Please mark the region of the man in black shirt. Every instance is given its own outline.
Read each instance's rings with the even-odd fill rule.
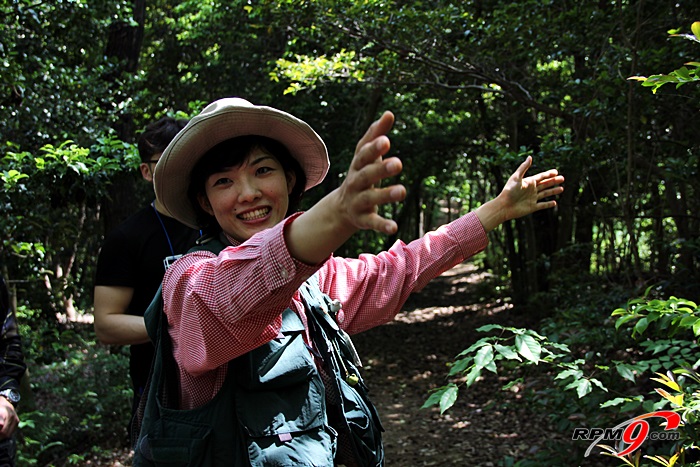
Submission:
[[[15,466],[16,443],[14,436],[19,420],[15,408],[20,399],[19,390],[20,381],[26,370],[15,313],[10,304],[9,296],[4,277],[0,274],[0,319],[2,319],[2,327],[0,333],[0,467]]]
[[[130,374],[134,391],[132,413],[136,408],[149,374],[154,348],[147,335],[143,315],[161,283],[165,270],[165,263],[186,252],[194,243],[198,236],[198,232],[159,212],[158,202],[154,201],[130,217],[106,236],[98,258],[94,294],[94,326],[97,337],[102,343],[112,345],[130,345]],[[188,121],[165,117],[146,127],[139,139],[138,147],[141,158],[140,171],[145,180],[152,184],[155,165],[168,144]]]

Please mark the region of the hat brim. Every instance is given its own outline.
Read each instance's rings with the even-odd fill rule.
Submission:
[[[239,136],[252,135],[264,136],[275,140],[284,145],[299,163],[306,176],[305,191],[319,184],[325,177],[330,166],[326,146],[318,134],[306,123],[288,113],[266,106],[256,106],[243,99],[237,98],[225,98],[209,104],[200,114],[192,118],[170,143],[162,155],[154,171],[154,184],[156,196],[166,214],[195,229],[199,229],[197,214],[188,197],[191,172],[202,156],[219,143]]]

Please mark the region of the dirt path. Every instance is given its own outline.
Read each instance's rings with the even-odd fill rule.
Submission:
[[[546,420],[527,412],[525,404],[520,402],[517,387],[505,394],[501,389],[504,383],[496,375],[487,374],[487,380],[477,382],[467,391],[461,393],[454,407],[441,416],[436,408],[420,409],[431,389],[444,384],[447,371],[446,362],[484,335],[474,330],[480,326],[491,323],[522,327],[524,319],[513,314],[510,304],[498,300],[478,305],[480,285],[485,276],[477,274],[469,263],[460,265],[431,282],[424,290],[411,296],[403,311],[393,322],[353,337],[365,365],[364,376],[370,388],[372,397],[379,409],[386,432],[385,437],[387,466],[497,466],[506,455],[517,459],[540,448],[549,436],[540,430]],[[503,409],[503,400],[509,401],[509,409]]]

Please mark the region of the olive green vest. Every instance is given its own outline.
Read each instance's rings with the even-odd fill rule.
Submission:
[[[335,312],[330,299],[321,292],[315,275],[300,289],[306,308],[315,355],[323,362],[325,384],[303,337],[305,328],[299,317],[290,309],[283,311],[281,331],[275,339],[230,362],[225,382],[215,397],[203,406],[189,410],[179,410],[179,379],[159,290],[145,314],[146,326],[156,349],[149,387],[142,400],[141,415],[132,428],[134,437],[134,466],[332,466],[336,463],[361,466],[381,466],[385,462],[381,434],[383,429],[375,408],[367,396],[367,390],[358,371],[360,364],[348,336],[334,323]],[[217,238],[192,249],[205,249],[217,253],[225,247]]]

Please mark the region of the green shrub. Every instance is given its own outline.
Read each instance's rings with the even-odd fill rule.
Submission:
[[[101,449],[109,450],[127,445],[127,428],[131,411],[130,404],[131,396],[130,381],[128,375],[128,354],[125,348],[119,347],[111,348],[97,344],[91,324],[75,324],[58,327],[33,328],[26,324],[22,324],[21,328],[30,374],[31,393],[27,402],[20,405],[21,434],[18,452],[18,465],[60,465],[83,464],[88,457],[99,456]],[[35,313],[22,308],[19,313],[21,323],[31,323],[29,318]]]
[[[619,288],[613,287],[606,292],[594,291],[587,298],[579,291],[588,287],[584,282],[568,289],[572,298],[558,300],[556,290],[548,298],[548,303],[558,303],[557,307],[541,324],[539,332],[496,325],[483,326],[477,331],[497,333],[480,339],[458,355],[450,367],[447,384],[434,390],[423,407],[438,405],[443,413],[456,403],[460,388],[468,389],[484,371],[504,374],[507,380],[505,388],[529,378],[528,393],[522,397],[531,407],[532,413],[547,413],[553,429],[560,433],[572,433],[575,427],[613,427],[623,418],[630,419],[638,415],[664,409],[678,412],[682,419],[679,442],[647,443],[644,448],[617,460],[631,466],[652,465],[696,466],[687,453],[700,452],[700,431],[697,427],[700,416],[700,351],[697,346],[697,338],[700,333],[700,312],[693,301],[672,297],[666,299],[649,297],[653,287],[648,288],[642,297],[628,300],[625,307],[611,306],[620,296]],[[516,466],[537,465],[568,465],[572,458],[581,459],[590,442],[574,442],[569,438],[561,442],[553,441],[528,460],[503,459],[502,465]],[[620,451],[610,446],[597,445],[611,455]]]

